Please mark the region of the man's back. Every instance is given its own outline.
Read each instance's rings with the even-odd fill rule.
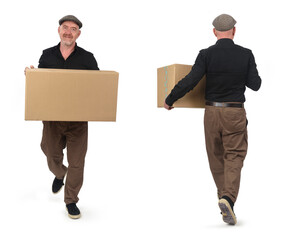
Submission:
[[[222,38],[217,41],[216,44],[206,49],[201,50],[197,57],[194,65],[190,73],[177,84],[166,99],[165,101],[170,107],[178,99],[184,96],[188,92],[194,88],[202,78],[203,75],[206,74],[206,87],[205,98],[207,101],[220,102],[245,102],[245,98],[244,94],[246,87],[248,87],[256,91],[260,88],[261,82],[256,66],[254,57],[251,50],[235,45],[232,39],[226,38]]]
[[[206,100],[220,102],[244,102],[245,100],[244,94],[246,86],[254,90],[258,90],[260,86],[261,81],[256,70],[256,66],[252,52],[250,50],[234,44],[233,40],[224,38],[217,41],[217,43],[207,49],[202,50],[200,53],[204,59],[205,71],[207,77],[206,90]]]

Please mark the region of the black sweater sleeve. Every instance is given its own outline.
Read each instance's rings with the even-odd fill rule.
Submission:
[[[259,89],[261,85],[261,79],[258,73],[257,67],[256,66],[255,59],[251,51],[251,55],[249,61],[249,65],[247,77],[246,86],[255,91],[259,90]]]
[[[203,50],[201,50],[196,59],[195,63],[192,68],[192,69],[189,74],[185,76],[182,80],[179,81],[168,96],[165,101],[167,105],[172,106],[174,102],[181,98],[188,92],[194,88],[197,85],[204,75],[206,71],[206,64],[205,55]]]

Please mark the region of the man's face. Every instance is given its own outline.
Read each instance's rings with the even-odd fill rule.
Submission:
[[[78,25],[71,21],[65,21],[58,27],[58,31],[61,41],[61,43],[67,46],[71,46],[75,43],[77,39],[80,35],[81,31],[79,29]]]

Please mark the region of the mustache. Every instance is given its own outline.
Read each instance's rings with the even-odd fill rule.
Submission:
[[[70,34],[63,34],[63,37],[72,38],[74,37]]]

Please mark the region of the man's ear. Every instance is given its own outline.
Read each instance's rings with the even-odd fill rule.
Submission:
[[[81,30],[79,30],[77,38],[81,35]]]
[[[213,27],[213,32],[216,37],[217,37],[216,29],[214,28]]]
[[[236,32],[236,27],[233,28],[233,33],[232,33],[234,37]]]

